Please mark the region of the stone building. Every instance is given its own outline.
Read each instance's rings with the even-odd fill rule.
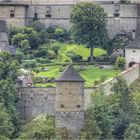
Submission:
[[[61,128],[67,128],[69,131],[70,137],[78,137],[80,130],[84,125],[85,121],[84,111],[90,106],[91,100],[91,94],[96,93],[101,89],[103,90],[106,95],[112,94],[112,86],[115,81],[116,83],[116,78],[112,78],[99,85],[98,86],[85,88],[84,85],[84,81],[80,76],[73,68],[72,66],[68,66],[67,68],[57,80],[56,78],[56,87],[52,88],[46,87],[32,87],[34,86],[29,87],[25,86],[26,87],[17,87],[18,98],[17,107],[21,117],[27,121],[31,120],[37,116],[43,114],[47,114],[55,117],[55,119],[56,127]],[[127,81],[128,86],[129,85],[133,82],[140,77],[140,65],[134,65],[134,66],[119,74]]]
[[[16,81],[16,87],[31,87],[33,85],[32,76],[29,74],[24,74],[26,75],[19,76],[17,80]]]
[[[6,26],[6,22],[4,20],[0,20],[0,52],[5,52],[3,51],[8,52],[9,52],[13,55],[15,55],[15,47],[14,46],[10,46],[9,43],[8,39],[8,35]]]
[[[120,3],[119,4],[120,0],[39,0],[21,0],[23,1],[15,0],[2,0],[4,1],[0,1],[0,19],[6,20],[6,22],[8,26],[16,25],[22,26],[27,25],[29,21],[34,20],[40,20],[40,21],[45,23],[47,27],[48,26],[61,26],[67,29],[71,28],[70,27],[70,22],[69,20],[72,6],[79,2],[83,2],[88,1],[97,3],[104,8],[108,16],[107,19],[109,35],[110,38],[114,38],[115,35],[120,33],[121,31],[125,31],[128,33],[132,33],[134,37],[135,36],[139,36],[140,26],[140,10],[139,1],[137,0],[133,0],[129,3]]]
[[[9,52],[10,51],[9,46],[8,37],[7,32],[6,25],[5,21],[1,20],[0,21],[0,52],[4,51],[8,51]]]
[[[69,130],[70,137],[74,136],[75,137],[80,131],[82,127],[83,129],[84,123],[84,79],[76,72],[72,66],[73,65],[69,65],[66,69],[58,79],[56,79],[56,87],[55,106],[55,110],[56,114],[55,117],[55,121],[56,127],[61,128],[65,128],[68,130]]]
[[[129,41],[125,48],[125,57],[127,65],[127,67],[131,67],[132,65],[136,63],[140,63],[140,37],[137,38],[133,41]]]

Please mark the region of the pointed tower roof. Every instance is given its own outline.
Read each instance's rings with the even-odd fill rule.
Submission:
[[[77,72],[76,71],[73,67],[74,66],[71,65],[67,66],[67,67],[64,71],[60,76],[60,77],[55,80],[57,82],[84,82],[85,80],[81,77],[79,73]]]

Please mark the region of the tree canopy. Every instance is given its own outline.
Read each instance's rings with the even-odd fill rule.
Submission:
[[[140,126],[139,123],[140,119],[139,114],[137,108],[139,106],[139,102],[135,108],[135,102],[128,86],[126,82],[123,78],[119,77],[118,76],[116,84],[114,82],[113,88],[114,94],[113,94],[109,96],[106,95],[102,92],[92,94],[91,99],[91,103],[89,107],[86,112],[86,125],[81,137],[87,139],[122,139],[129,138],[131,139],[140,138],[139,135]]]
[[[3,52],[4,53],[0,53],[0,139],[5,139],[17,137],[20,127],[20,120],[19,115],[16,109],[17,96],[16,91],[15,84],[15,80],[17,77],[17,72],[19,67],[18,62],[15,58],[10,55],[9,53]]]
[[[88,47],[90,48],[90,60],[92,63],[93,59],[93,48],[95,47],[104,45],[107,39],[106,21],[106,17],[107,17],[106,13],[105,13],[103,8],[100,7],[100,6],[90,2],[87,2],[83,3],[79,3],[77,4],[73,7],[70,20],[72,24],[72,28],[71,30],[73,39],[78,43],[80,43],[84,44]]]

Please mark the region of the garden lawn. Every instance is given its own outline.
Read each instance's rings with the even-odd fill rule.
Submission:
[[[112,68],[105,69],[101,69],[98,67],[94,67],[96,66],[88,65],[90,66],[85,66],[85,70],[83,70],[79,72],[82,77],[86,80],[85,85],[86,87],[90,87],[94,86],[94,82],[101,79],[99,78],[104,75],[108,76],[107,77],[107,79],[108,79],[115,76],[119,73],[121,72],[118,70],[116,70]],[[47,67],[49,71],[43,72],[38,73],[36,76],[41,77],[47,77],[51,78],[53,77],[55,78],[59,76],[60,75],[59,68],[62,66],[47,66],[46,69]],[[40,84],[42,83],[36,85],[39,86],[47,86],[52,85],[50,86],[54,86],[56,85],[52,83],[44,84]],[[77,65],[76,67],[78,67]]]
[[[67,60],[71,60],[70,57],[67,56],[67,53],[70,52],[74,53],[78,55],[80,55],[84,58],[82,59],[86,59],[85,60],[89,57],[90,53],[90,49],[85,47],[84,45],[70,44],[68,44],[64,43],[66,44],[61,44],[60,50],[59,51],[58,60],[62,62],[66,61]],[[104,49],[100,48],[95,48],[94,51],[94,55],[95,57],[103,55],[107,53]]]

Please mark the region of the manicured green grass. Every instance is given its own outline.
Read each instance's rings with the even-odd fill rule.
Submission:
[[[78,54],[82,56],[84,58],[82,59],[87,59],[89,57],[90,53],[90,49],[85,47],[86,46],[74,44],[62,44],[60,48],[58,57],[58,61],[62,61],[60,62],[64,61],[63,62],[67,60],[71,60],[69,59],[71,58],[66,55],[68,52],[72,52],[77,54],[78,56]],[[104,49],[100,48],[95,48],[94,51],[94,56],[99,56],[103,55],[107,53]]]
[[[56,84],[54,83],[37,83],[39,84],[35,84],[35,86],[40,87],[55,87]]]
[[[104,75],[107,76],[107,80],[108,79],[117,75],[119,72],[118,70],[114,70],[113,68],[109,69],[101,69],[98,67],[92,66],[88,66],[88,67],[85,71],[81,71],[80,74],[86,81],[85,85],[89,87],[94,85],[94,81],[100,80],[100,77]]]
[[[94,86],[94,81],[100,80],[100,77],[104,75],[108,76],[107,77],[107,79],[108,79],[117,75],[120,71],[118,70],[114,70],[113,68],[105,69],[101,69],[98,67],[92,66],[94,65],[88,65],[90,66],[85,66],[85,69],[79,72],[82,77],[86,80],[85,85],[86,87],[90,87]],[[60,66],[46,66],[46,69],[47,67],[49,71],[43,72],[38,73],[36,76],[43,77],[51,77],[49,78],[53,77],[55,78],[59,76],[60,74],[59,70]],[[38,84],[38,86],[48,86],[50,83],[46,84]],[[51,83],[51,86],[55,86],[55,84]],[[77,67],[79,66],[74,66]]]
[[[47,69],[48,67],[48,71],[44,72],[41,72],[36,75],[39,77],[57,77],[59,73],[59,70],[60,66],[46,66]]]

